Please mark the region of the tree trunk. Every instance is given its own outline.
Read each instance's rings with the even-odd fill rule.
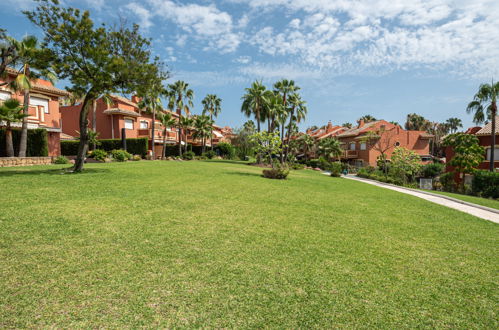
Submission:
[[[183,130],[185,131],[184,138],[184,152],[187,152],[188,150],[188,137],[189,131],[187,128]]]
[[[292,106],[291,111],[290,118],[288,126],[288,130],[286,138],[286,145],[284,154],[284,158],[286,161],[288,156],[289,150],[289,145],[291,133],[291,129],[293,120],[294,112],[295,108],[293,107]]]
[[[164,160],[166,157],[166,134],[167,132],[166,127],[163,132],[163,142],[162,155],[161,159]]]
[[[22,121],[21,135],[20,137],[19,146],[18,157],[26,157],[27,144],[28,124],[27,119],[28,121],[28,117],[27,117],[29,110],[30,91],[29,89],[26,91],[24,91],[23,109],[23,113],[25,116]],[[29,75],[29,69],[28,67],[25,71],[26,74]]]
[[[270,116],[267,121],[268,128],[268,132],[271,133],[272,129],[271,131],[271,121]]]
[[[492,129],[491,144],[490,165],[490,170],[492,173],[495,169],[494,164],[495,158],[495,154],[496,132],[496,124],[497,106],[495,102],[492,105]]]
[[[206,139],[207,138],[203,137],[202,142],[202,154],[206,153],[205,152]]]
[[[95,132],[97,132],[96,127],[96,114],[97,100],[94,100],[93,102],[93,106],[92,123],[92,130]],[[93,142],[93,146],[92,150],[95,150],[96,148],[96,137]]]
[[[74,172],[82,172],[85,158],[88,148],[88,105],[94,98],[93,90],[90,90],[86,95],[80,111],[79,123],[80,133],[80,138],[77,156],[73,169]]]
[[[152,125],[151,132],[152,138],[151,136],[152,144],[152,159],[154,160],[156,159],[155,150],[155,118],[156,120],[155,111],[155,106],[153,106],[152,117]]]
[[[14,149],[13,145],[12,132],[10,124],[10,122],[7,122],[6,130],[5,133],[6,149],[6,153],[7,157],[14,157]]]
[[[211,151],[215,150],[214,149],[213,144],[213,118],[212,120],[213,115],[214,114],[210,113],[210,118],[211,122],[210,127],[210,141]]]

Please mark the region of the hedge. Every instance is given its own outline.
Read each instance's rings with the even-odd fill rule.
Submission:
[[[28,130],[27,140],[27,144],[26,157],[44,157],[48,156],[48,134],[46,129],[39,128],[37,129],[32,129]],[[6,157],[5,130],[3,127],[0,131],[0,157]],[[13,129],[12,132],[14,148],[15,155],[18,153],[21,130],[19,129]]]
[[[495,199],[499,198],[499,172],[493,172],[480,170],[475,172],[473,177],[472,184],[472,193],[475,195],[487,198],[493,198]]]
[[[127,152],[144,157],[147,155],[148,145],[148,138],[126,138]],[[67,156],[72,156],[77,155],[79,141],[61,141],[61,154]],[[103,139],[98,141],[101,143],[97,148],[102,149],[106,151],[111,151],[117,149],[121,149],[122,145],[121,139]]]

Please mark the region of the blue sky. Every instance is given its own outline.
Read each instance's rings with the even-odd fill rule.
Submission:
[[[433,121],[443,121],[450,117],[460,117],[466,126],[471,126],[471,116],[466,114],[465,109],[481,82],[490,82],[493,77],[499,80],[499,1],[479,0],[430,0],[424,1],[402,0],[223,0],[216,1],[198,0],[174,1],[170,0],[64,0],[67,5],[90,10],[95,22],[111,24],[121,17],[140,25],[144,34],[153,39],[154,50],[168,65],[173,75],[169,82],[180,79],[190,83],[195,93],[195,114],[201,111],[201,99],[208,93],[214,93],[222,97],[222,113],[217,122],[222,125],[239,126],[247,119],[240,113],[240,98],[253,80],[262,80],[268,87],[281,78],[294,79],[302,89],[301,94],[307,102],[309,115],[301,127],[326,124],[329,119],[334,123],[354,122],[364,114],[403,123],[408,113],[416,112]],[[1,26],[17,39],[26,34],[40,35],[39,30],[23,17],[21,10],[33,7],[31,0],[3,0],[0,4]]]

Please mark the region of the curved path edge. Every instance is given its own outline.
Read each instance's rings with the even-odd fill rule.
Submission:
[[[378,182],[378,181],[361,178],[350,175],[342,176],[344,178],[362,182],[384,188],[396,191],[418,197],[434,203],[458,210],[472,215],[477,217],[497,223],[499,223],[499,210],[494,209],[479,205],[449,197],[432,193],[404,187]]]

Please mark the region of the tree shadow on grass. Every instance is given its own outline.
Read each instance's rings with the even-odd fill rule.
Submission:
[[[262,174],[260,173],[241,172],[240,172],[225,172],[224,174],[234,175],[243,176],[256,177],[263,178]]]
[[[235,164],[244,165],[248,165],[250,164],[246,161],[228,160],[221,160],[214,159],[210,160],[206,160],[206,162],[215,163],[224,163]]]
[[[9,168],[4,170],[0,168],[0,177],[8,177],[20,175],[42,176],[45,175],[80,175],[101,173],[105,173],[110,172],[110,170],[101,168],[97,169],[96,168],[84,169],[82,173],[77,174],[70,171],[72,167],[65,167],[67,168],[43,169],[29,168],[17,169]]]

